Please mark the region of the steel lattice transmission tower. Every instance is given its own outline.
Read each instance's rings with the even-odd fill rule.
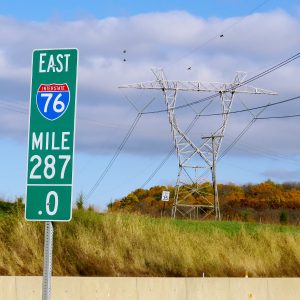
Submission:
[[[174,202],[171,215],[175,218],[178,211],[182,216],[193,215],[198,218],[199,212],[206,216],[214,212],[216,219],[220,219],[220,212],[218,196],[216,172],[216,162],[224,135],[229,115],[232,105],[235,93],[261,94],[274,95],[278,93],[242,84],[247,74],[243,72],[238,71],[232,83],[219,83],[217,82],[207,83],[195,81],[171,81],[166,78],[163,69],[151,69],[157,79],[154,81],[144,82],[120,86],[120,88],[133,88],[138,89],[161,90],[163,94],[164,100],[166,106],[173,139],[179,164],[177,179],[175,189]],[[179,91],[186,92],[214,92],[219,94],[221,106],[221,119],[219,124],[216,124],[216,128],[213,133],[202,137],[201,145],[197,145],[192,141],[187,132],[183,131],[178,125],[175,111],[177,96]],[[201,176],[191,175],[192,171],[203,168],[207,168],[211,169],[213,192],[213,197],[209,196],[204,190],[205,190]],[[196,195],[202,199],[201,203],[191,203],[188,195]]]

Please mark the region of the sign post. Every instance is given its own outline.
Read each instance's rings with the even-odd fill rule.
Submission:
[[[57,49],[45,50],[41,49],[33,51],[32,66],[32,74],[30,108],[28,146],[27,190],[26,195],[25,218],[30,221],[46,221],[45,227],[44,264],[43,299],[50,299],[50,293],[52,265],[53,221],[70,221],[72,217],[72,198],[75,120],[77,75],[78,49]]]
[[[163,191],[162,193],[162,197],[161,199],[164,203],[162,212],[162,216],[164,215],[165,209],[165,203],[169,201],[170,193],[170,191]]]

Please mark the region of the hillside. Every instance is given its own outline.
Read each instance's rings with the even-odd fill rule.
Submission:
[[[258,184],[247,184],[243,185],[227,184],[218,184],[218,190],[221,214],[223,220],[246,221],[253,221],[267,223],[287,223],[296,225],[300,225],[300,184],[295,182],[279,184],[269,180]],[[170,200],[174,197],[174,186],[155,186],[148,189],[137,189],[121,199],[119,199],[108,205],[109,211],[116,212],[135,212],[155,216],[161,216],[163,209],[165,216],[170,216],[173,203],[171,200],[165,204],[161,200],[162,191],[166,190],[170,191]],[[190,193],[188,198],[190,204],[200,204],[204,197],[196,193]],[[201,189],[205,191],[206,197],[210,197],[213,203],[212,186],[207,183],[203,183]],[[188,185],[186,191],[192,188]]]
[[[300,228],[295,226],[265,225],[252,223],[178,220],[163,218],[154,218],[140,215],[112,213],[100,214],[94,211],[81,210],[74,210],[72,221],[68,223],[55,223],[53,270],[53,275],[84,276],[204,276],[245,276],[260,276],[264,277],[281,276],[300,276]],[[40,222],[26,222],[21,212],[16,211],[2,215],[0,219],[0,275],[42,275],[43,263],[43,234],[44,224]]]

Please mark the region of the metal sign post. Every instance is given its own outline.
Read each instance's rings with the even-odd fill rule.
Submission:
[[[54,231],[52,222],[45,222],[45,230],[44,251],[44,267],[43,274],[42,295],[42,300],[49,300],[51,296],[51,282],[52,268],[53,238]]]
[[[164,215],[165,209],[165,203],[169,201],[170,193],[169,191],[163,191],[162,193],[162,197],[161,199],[164,203],[162,212],[162,216]]]
[[[72,217],[72,196],[73,174],[76,97],[78,49],[41,49],[33,51],[32,68],[32,75],[30,109],[28,143],[28,161],[25,218],[30,221],[45,221],[44,266],[43,289],[43,300],[50,299],[52,264],[53,230],[52,221],[70,221]]]

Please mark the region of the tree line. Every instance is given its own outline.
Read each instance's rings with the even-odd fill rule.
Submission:
[[[284,222],[299,223],[300,213],[300,183],[296,182],[276,183],[270,180],[256,184],[251,184],[237,185],[232,183],[224,184],[218,184],[218,188],[220,207],[223,219],[251,221],[252,220],[261,221]],[[171,211],[175,189],[174,186],[155,186],[148,189],[137,189],[121,199],[118,199],[108,205],[108,211],[119,211],[134,212],[156,216],[161,215],[163,207],[167,213]],[[193,185],[181,186],[181,193],[185,193],[188,203],[193,204],[199,204],[203,203],[203,195],[213,202],[213,192],[211,184],[207,182],[200,185],[197,190],[201,192],[193,192]],[[170,191],[170,201],[165,203],[161,201],[162,191]]]

